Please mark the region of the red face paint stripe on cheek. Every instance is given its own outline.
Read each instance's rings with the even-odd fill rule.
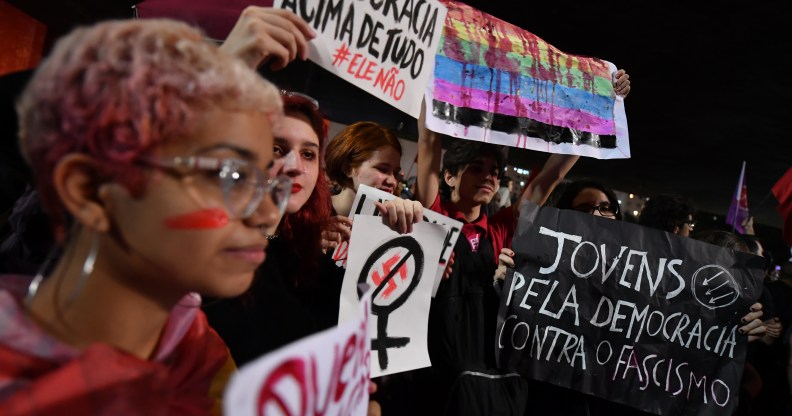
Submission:
[[[222,209],[205,209],[167,218],[164,222],[166,227],[172,229],[210,229],[221,228],[228,224],[229,220],[227,213]]]

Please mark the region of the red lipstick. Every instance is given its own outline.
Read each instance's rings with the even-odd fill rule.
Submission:
[[[293,194],[297,193],[303,189],[303,186],[297,183],[293,183],[292,186],[291,193]]]
[[[187,230],[192,229],[196,230],[201,229],[212,229],[221,228],[228,224],[229,220],[227,213],[222,209],[215,208],[211,209],[206,209],[192,212],[168,218],[164,220],[166,228],[175,229],[180,229]]]

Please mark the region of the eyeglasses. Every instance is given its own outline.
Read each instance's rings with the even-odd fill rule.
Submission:
[[[284,90],[280,90],[281,97],[285,99],[289,99],[293,100],[297,104],[301,104],[306,105],[315,111],[319,111],[319,104],[317,100],[307,95],[302,93]]]
[[[229,158],[219,158],[200,156],[189,156],[160,159],[154,158],[143,159],[138,162],[148,166],[162,169],[181,178],[189,178],[205,192],[211,193],[220,190],[220,197],[231,216],[236,218],[245,219],[252,215],[259,206],[265,195],[269,195],[281,215],[285,210],[291,190],[291,180],[287,175],[282,175],[272,178],[249,162],[244,160]]]
[[[597,206],[587,204],[583,204],[573,207],[574,210],[585,213],[589,214],[593,214],[595,210],[599,212],[601,216],[610,217],[614,217],[618,214],[620,210],[618,205],[612,205],[608,203],[604,203]]]

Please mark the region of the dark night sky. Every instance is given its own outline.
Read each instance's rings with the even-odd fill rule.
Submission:
[[[564,52],[604,58],[629,71],[633,89],[626,103],[632,155],[630,160],[581,160],[569,176],[595,178],[614,188],[644,196],[675,191],[691,198],[698,208],[724,216],[733,193],[742,161],[747,161],[748,201],[758,223],[778,227],[782,224],[769,189],[792,164],[792,148],[786,124],[792,117],[789,47],[787,30],[792,14],[782,12],[782,1],[701,3],[697,2],[647,2],[491,1],[470,0],[466,3],[536,34]],[[401,134],[410,136],[412,121],[403,114],[375,101],[363,91],[351,91],[319,69],[309,66],[305,69],[295,68],[299,86],[333,108],[346,110],[329,115],[339,121],[370,119],[402,129]],[[135,1],[81,0],[54,3],[43,0],[11,1],[14,5],[34,12],[58,27],[126,14]],[[510,161],[529,167],[541,162],[547,155],[516,149],[510,151]]]
[[[761,8],[754,8],[752,3],[700,5],[694,12],[688,9],[696,4],[628,2],[530,2],[497,2],[469,1],[471,5],[531,31],[565,52],[599,57],[610,61],[630,72],[633,90],[626,102],[632,153],[630,160],[582,160],[571,175],[597,177],[616,188],[646,196],[663,192],[677,192],[692,198],[698,207],[719,214],[725,213],[734,190],[742,160],[747,161],[748,200],[758,222],[780,226],[774,198],[765,199],[772,185],[792,164],[792,147],[784,123],[792,114],[789,60],[785,52],[788,48],[786,29],[792,15],[781,12],[781,2],[761,2]]]

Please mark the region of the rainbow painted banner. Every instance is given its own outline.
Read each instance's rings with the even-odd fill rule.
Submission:
[[[434,131],[457,137],[555,153],[574,154],[599,158],[630,158],[626,116],[622,97],[615,95],[611,75],[617,70],[614,64],[600,59],[566,54],[531,33],[464,4],[451,1],[443,1],[448,10],[436,57],[432,80],[426,88],[427,126]]]

